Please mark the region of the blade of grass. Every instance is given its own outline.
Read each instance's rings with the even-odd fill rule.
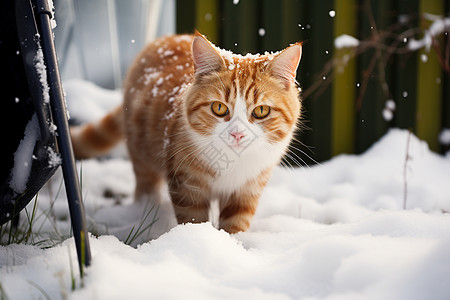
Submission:
[[[135,226],[133,226],[127,238],[124,242],[125,244],[129,245],[145,232],[151,228],[157,221],[157,215],[159,210],[159,206],[153,206],[149,209],[150,210],[145,209],[140,221],[139,225],[135,231]],[[149,224],[144,227],[143,227],[146,221],[150,214],[154,211],[155,207],[156,207],[156,210],[153,219]],[[131,236],[133,232],[134,230],[134,234]]]
[[[31,236],[32,239],[32,233],[33,235],[32,229],[34,220],[36,215],[38,199],[38,194],[36,194],[32,212],[30,218],[30,216],[26,207],[25,210],[28,222],[28,228],[26,231],[24,239],[25,244],[27,244]]]
[[[5,290],[4,290],[2,285],[0,281],[0,300],[8,300],[8,298],[6,294]]]
[[[27,280],[28,283],[32,286],[36,288],[45,298],[45,299],[50,300],[51,300],[50,296],[45,292],[45,290],[36,283],[30,280]]]

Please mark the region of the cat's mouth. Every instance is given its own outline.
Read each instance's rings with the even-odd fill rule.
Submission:
[[[242,142],[241,142],[234,142],[229,146],[232,147],[233,149],[240,150],[244,148],[244,146]]]
[[[253,140],[247,139],[242,139],[239,141],[234,141],[227,143],[227,146],[232,149],[235,153],[239,155],[245,151],[250,145],[252,141]]]

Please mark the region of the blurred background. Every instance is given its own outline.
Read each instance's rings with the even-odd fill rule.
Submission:
[[[442,153],[450,148],[450,132],[450,0],[326,0],[316,1],[292,0],[53,0],[56,8],[55,40],[63,81],[79,77],[109,89],[120,89],[128,67],[136,54],[148,42],[159,36],[175,33],[192,33],[196,28],[218,46],[241,54],[280,50],[297,41],[303,41],[303,55],[297,79],[301,86],[304,109],[302,129],[296,134],[299,141],[293,145],[306,164],[323,161],[342,153],[362,153],[392,127],[406,128],[428,143],[432,150]]]

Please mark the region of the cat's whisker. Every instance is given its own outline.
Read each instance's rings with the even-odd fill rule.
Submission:
[[[176,132],[172,134],[168,135],[165,136],[165,138],[169,139],[179,136],[186,136],[186,131],[182,130],[183,131]],[[198,132],[200,136],[204,135],[208,135],[209,133],[206,131],[198,131]],[[207,136],[203,137],[206,138],[207,138]]]
[[[306,155],[302,150],[296,148],[291,145],[288,145],[285,155],[286,156],[292,160],[295,164],[295,165],[299,167],[303,167],[305,166],[309,168],[311,167],[306,163],[306,161],[299,156],[296,152],[291,149],[292,148]],[[276,141],[272,140],[269,140],[269,145],[273,146],[271,147],[276,147]],[[312,158],[308,157],[309,158],[312,160],[314,160]],[[301,164],[302,162],[303,164],[303,165]]]
[[[309,168],[310,168],[310,166],[306,164],[307,163],[294,152],[289,149],[287,149],[287,152],[285,154],[290,160],[294,162],[297,167],[303,168],[305,166]],[[304,164],[303,166],[300,162],[302,162]],[[299,162],[298,160],[296,159],[298,159],[301,161]],[[293,155],[289,154],[292,153]]]
[[[177,146],[177,147],[169,157],[165,157],[167,153],[163,152],[158,155],[158,158],[161,159],[165,159],[164,163],[161,166],[161,170],[170,160],[171,159],[178,154],[192,147],[193,147],[197,146],[193,143],[191,142],[187,142],[185,143]],[[183,146],[186,144],[187,144],[187,146]]]
[[[283,168],[289,169],[290,171],[294,171],[295,169],[289,161],[283,159],[280,161],[280,165],[281,164]]]
[[[322,165],[312,157],[309,155],[304,151],[299,148],[294,146],[292,142],[295,142],[299,144],[304,147],[308,148],[313,153],[310,146],[308,146],[294,136],[291,138],[291,142],[288,147],[293,149],[299,152],[304,155],[313,162],[318,165]],[[306,162],[305,165],[307,165]]]
[[[169,157],[167,157],[165,163],[164,161],[163,166],[171,159],[178,154],[192,147],[196,147],[196,149],[194,149],[194,151],[198,149],[198,145],[195,143],[190,141],[188,142],[183,143],[185,144],[177,145],[177,146]],[[210,140],[205,138],[205,142],[210,142],[208,141]],[[182,146],[186,144],[189,144],[186,146]],[[199,142],[203,142],[204,141],[201,141]],[[202,145],[201,147],[203,147]]]
[[[188,163],[187,168],[190,168],[192,164],[203,151],[199,151],[191,160],[189,164]],[[193,174],[190,174],[188,178],[189,179],[193,177]],[[210,144],[206,145],[207,146]]]
[[[278,152],[279,150],[276,144],[267,143],[262,145],[267,149],[268,152],[275,151],[273,152]],[[283,161],[283,159],[281,159],[280,162],[281,165],[292,170],[294,170],[293,166],[287,161]],[[289,166],[287,165],[288,163],[289,165]]]
[[[292,166],[290,162],[283,157],[282,158],[280,161],[280,165],[284,168],[291,170],[289,171],[294,171],[294,167]]]
[[[309,146],[294,136],[292,137],[292,141],[297,143],[309,150],[312,153],[310,154],[314,154],[314,151],[312,150],[313,146]]]
[[[197,151],[197,148],[187,154],[184,159],[180,162],[178,164],[175,170],[175,166],[171,169],[168,172],[169,175],[173,170],[173,174],[171,179],[170,180],[169,185],[173,180],[177,178],[176,176],[179,169],[185,160],[191,155]]]
[[[205,143],[207,144],[199,146],[197,148],[192,151],[182,159],[175,170],[171,169],[169,172],[169,175],[173,170],[173,177],[175,177],[179,169],[184,162],[194,153],[198,151],[198,153],[197,155],[201,153],[203,149],[204,148],[209,145],[209,143]]]
[[[191,140],[187,140],[187,141],[179,143],[177,143],[176,148],[175,148],[171,151],[172,153],[168,158],[167,156],[168,159],[172,158],[177,154],[181,152],[185,149],[196,145]],[[180,135],[184,136],[187,134],[183,131],[173,135],[171,136],[175,137],[176,135]],[[162,158],[167,154],[164,152],[163,152],[157,157]],[[203,139],[206,141],[210,140],[209,139],[207,136]],[[201,143],[204,140],[200,140]],[[184,146],[187,145],[189,146]]]
[[[306,153],[306,152],[292,145],[289,145],[289,148],[291,148],[301,153],[316,164],[320,166],[321,164],[321,163],[317,161]],[[294,151],[293,153],[295,153]]]
[[[291,169],[292,171],[292,166],[288,166],[282,159],[280,162],[280,164],[282,168]]]
[[[196,152],[196,150],[195,150],[193,151],[192,151],[179,163],[177,167],[173,173],[173,175],[169,182],[169,186],[173,180],[177,178],[177,176],[176,176],[179,169],[183,164],[192,154]],[[196,158],[202,151],[198,151],[198,152],[191,160],[188,167],[189,169],[189,167]],[[192,178],[193,174],[189,174],[187,178],[188,179]],[[169,173],[174,170],[172,169]],[[206,144],[205,146],[207,146]]]

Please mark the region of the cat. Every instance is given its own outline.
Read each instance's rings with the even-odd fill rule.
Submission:
[[[174,35],[160,38],[146,46],[134,61],[124,82],[124,103],[98,122],[71,128],[71,135],[76,158],[87,158],[103,154],[121,140],[125,138],[136,179],[135,199],[139,201],[148,197],[160,197],[162,189],[167,186],[178,223],[192,222],[196,223],[208,221],[211,200],[218,200],[220,212],[219,217],[219,228],[231,233],[248,230],[257,206],[258,200],[274,168],[285,153],[299,122],[301,111],[300,92],[296,85],[295,79],[302,52],[302,43],[296,43],[279,52],[242,56],[216,47],[199,33],[193,35]]]

